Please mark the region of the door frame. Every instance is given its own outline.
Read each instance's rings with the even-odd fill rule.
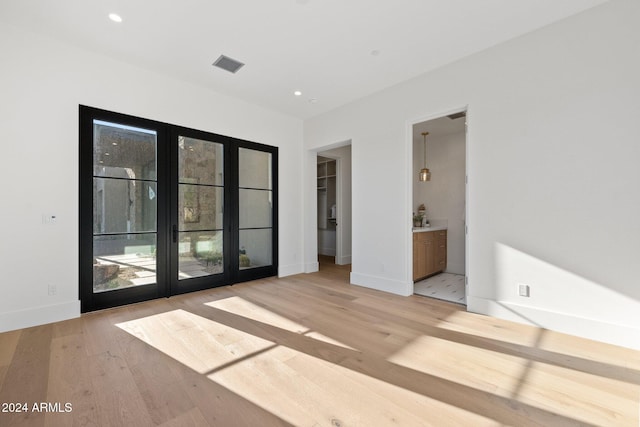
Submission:
[[[224,172],[223,189],[223,255],[226,247],[230,254],[233,248],[232,229],[232,206],[238,201],[232,189],[233,179],[227,179],[228,171],[233,171],[232,162],[232,138],[194,129],[169,125],[169,137],[167,142],[168,158],[168,189],[169,195],[165,209],[168,213],[168,226],[176,231],[168,230],[165,243],[168,250],[166,281],[168,285],[165,297],[207,289],[232,283],[234,278],[232,268],[237,267],[237,262],[233,263],[233,257],[224,257],[224,268],[221,274],[198,277],[180,281],[177,276],[179,269],[179,259],[178,246],[180,242],[173,241],[175,233],[179,234],[178,225],[178,213],[177,209],[179,196],[179,148],[176,142],[180,136],[221,144],[223,148],[223,168]]]
[[[347,179],[351,180],[351,176],[345,177],[342,169],[345,159],[342,157],[326,152],[349,146],[351,147],[351,154],[350,163],[353,164],[353,143],[351,138],[340,142],[308,150],[309,157],[307,159],[311,173],[313,189],[309,194],[314,195],[310,198],[312,217],[312,233],[310,236],[310,242],[313,246],[309,245],[307,250],[309,251],[305,259],[314,261],[305,263],[305,272],[309,273],[319,271],[318,252],[317,202],[317,157],[320,156],[336,160],[336,220],[338,224],[336,228],[336,261],[340,258],[340,265],[351,264],[353,250],[352,233],[353,223],[351,209],[348,216],[343,202],[345,181]],[[345,240],[350,240],[351,254],[345,254]],[[353,192],[351,192],[351,201],[353,196]],[[349,232],[345,231],[348,227]]]
[[[405,188],[407,192],[406,198],[407,202],[405,208],[405,218],[411,218],[413,210],[413,188],[416,179],[414,171],[413,160],[413,149],[414,145],[413,138],[413,126],[417,124],[449,116],[450,115],[462,112],[466,112],[465,123],[465,299],[468,305],[470,290],[470,250],[471,232],[468,226],[472,213],[469,202],[471,174],[470,167],[470,113],[470,107],[469,104],[443,111],[438,113],[426,115],[420,118],[413,119],[406,121],[406,163]],[[412,221],[407,221],[408,227],[407,227],[405,247],[406,253],[406,282],[408,286],[405,292],[406,295],[412,295],[414,290],[413,273],[413,238]]]
[[[167,265],[156,264],[156,283],[152,285],[133,286],[114,292],[110,291],[97,294],[93,291],[93,257],[93,180],[86,177],[93,177],[94,157],[93,141],[89,144],[83,144],[85,138],[93,134],[93,120],[101,120],[156,131],[156,186],[166,188],[168,183],[167,177],[158,173],[157,164],[167,163],[167,151],[168,135],[165,123],[81,105],[79,109],[79,233],[78,238],[79,246],[79,290],[81,305],[81,312],[85,312],[153,299],[167,295],[169,289],[167,279]],[[161,243],[167,241],[168,209],[167,192],[157,192],[157,201],[156,240],[157,258],[166,257],[167,246]]]

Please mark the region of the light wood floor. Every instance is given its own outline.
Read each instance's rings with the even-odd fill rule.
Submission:
[[[324,266],[319,273],[253,282],[88,314],[73,320],[0,334],[0,403],[27,403],[31,412],[33,403],[71,403],[72,412],[0,413],[0,426],[274,426],[287,425],[312,426],[530,426],[638,426],[640,391],[640,353],[544,330],[467,313],[462,306],[417,296],[399,297],[347,284],[349,267]]]

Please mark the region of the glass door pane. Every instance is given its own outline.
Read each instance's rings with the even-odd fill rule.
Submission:
[[[219,143],[183,136],[178,136],[178,183],[177,226],[174,232],[174,237],[177,241],[178,261],[178,280],[183,280],[220,274],[224,273],[223,217],[224,209],[224,146]]]
[[[240,147],[238,152],[239,204],[239,269],[243,270],[273,265],[273,208],[272,153]]]
[[[93,119],[93,293],[99,293],[156,283],[157,201],[157,131],[139,128]]]

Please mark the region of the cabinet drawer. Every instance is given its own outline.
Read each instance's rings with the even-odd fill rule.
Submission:
[[[435,245],[435,240],[436,240],[433,232],[417,232],[419,233],[414,233],[414,237],[413,239],[414,243],[426,243],[430,242],[431,244]]]

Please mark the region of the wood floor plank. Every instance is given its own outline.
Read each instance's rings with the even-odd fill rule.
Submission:
[[[47,394],[46,401],[58,404],[62,412],[45,413],[45,426],[56,427],[79,425],[92,425],[91,420],[97,419],[96,404],[93,394],[93,387],[90,377],[88,357],[84,348],[84,338],[81,333],[67,335],[62,335],[52,340]],[[75,330],[82,332],[81,328]]]
[[[265,279],[92,313],[64,322],[0,334],[0,402],[19,402],[72,405],[72,412],[0,413],[0,426],[244,426],[470,426],[640,426],[640,352],[467,312],[461,306],[423,297],[402,297],[348,284],[349,266],[324,265],[319,273]]]
[[[8,366],[0,366],[0,383],[1,385],[4,381],[5,376],[8,369]]]
[[[98,354],[88,359],[89,374],[93,392],[92,396],[96,404],[96,410],[97,424],[107,426],[149,426],[154,425],[153,420],[135,382],[134,378],[120,352],[116,349],[110,349],[103,353]]]
[[[338,420],[345,425],[382,425],[413,426],[436,425],[457,425],[471,424],[475,426],[492,425],[492,420],[468,414],[461,416],[455,411],[438,401],[378,380],[372,376],[365,375],[338,365],[327,363],[317,359],[311,359],[302,353],[286,363],[308,380],[316,384],[329,398],[317,403],[323,406],[330,401],[333,405],[324,409],[330,411],[332,419]]]
[[[0,367],[4,366],[4,367],[8,366],[13,358],[22,330],[17,330],[0,334]]]
[[[15,350],[17,346],[22,331],[18,330],[16,331],[12,331],[0,334],[0,385],[2,384],[11,362],[14,356]]]
[[[63,337],[70,335],[77,335],[82,333],[83,323],[83,319],[80,317],[71,319],[65,321],[57,322],[53,324],[53,338]]]
[[[208,377],[188,369],[182,369],[182,380],[185,385],[188,394],[209,424],[213,427],[222,426],[246,426],[283,427],[292,425],[280,418],[279,414],[275,414],[265,409],[257,402],[252,402],[244,396],[239,395]]]
[[[24,329],[20,335],[12,359],[0,388],[0,403],[25,403],[28,410],[24,412],[0,413],[0,425],[25,426],[44,426],[44,413],[32,411],[33,405],[42,402],[46,402],[48,381],[52,328],[50,324],[41,326]]]
[[[200,427],[211,426],[204,417],[201,411],[197,407],[190,410],[173,418],[162,424],[158,427]]]
[[[131,367],[132,376],[154,424],[162,424],[194,409],[195,405],[185,392],[179,378],[175,376],[172,370],[166,368],[168,362],[165,355],[160,355],[156,352],[148,357],[144,362]]]

